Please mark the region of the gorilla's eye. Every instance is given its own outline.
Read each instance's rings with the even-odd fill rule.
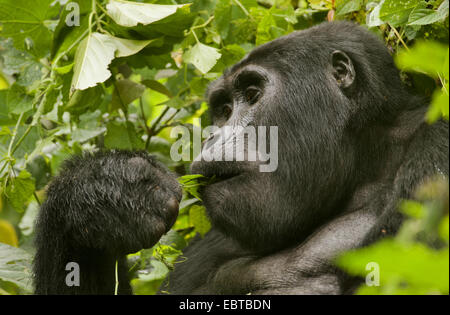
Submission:
[[[226,118],[227,120],[231,117],[232,111],[231,107],[226,105],[226,106],[223,107],[222,112],[222,116]]]
[[[257,102],[259,99],[261,95],[261,93],[259,89],[255,87],[248,87],[245,91],[244,97],[245,95],[245,100],[251,105]]]

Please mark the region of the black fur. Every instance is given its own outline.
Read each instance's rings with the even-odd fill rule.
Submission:
[[[430,126],[423,119],[428,106],[424,100],[411,94],[402,83],[392,58],[382,43],[365,29],[349,23],[337,22],[324,24],[280,38],[257,48],[208,88],[213,122],[218,125],[279,126],[279,166],[275,173],[258,173],[257,163],[241,162],[193,162],[192,172],[218,176],[221,181],[205,188],[203,198],[214,227],[204,238],[193,242],[184,253],[188,260],[177,265],[163,288],[171,293],[206,293],[343,294],[352,289],[355,282],[331,266],[330,261],[337,253],[368,244],[382,237],[396,232],[402,220],[396,209],[400,198],[412,198],[415,188],[425,180],[439,173],[448,176],[448,124],[442,121]],[[179,199],[179,190],[172,177],[143,153],[118,152],[74,159],[67,164],[62,174],[54,180],[48,191],[48,199],[42,209],[38,223],[37,253],[35,266],[37,293],[112,293],[112,283],[104,284],[93,274],[85,274],[85,286],[78,289],[67,288],[61,280],[65,275],[64,266],[67,261],[78,260],[81,254],[98,264],[87,270],[98,268],[98,273],[106,273],[102,279],[115,279],[111,274],[112,261],[123,255],[152,245],[173,223],[173,217],[155,221],[154,214],[165,217],[159,209],[171,198]],[[254,86],[261,92],[256,102],[249,103],[244,94],[249,85]],[[136,156],[150,162],[150,166],[139,163],[127,163]],[[145,194],[154,183],[163,189]],[[108,268],[100,268],[100,256],[107,264]],[[123,288],[124,294],[129,292],[129,286]]]
[[[55,178],[48,188],[46,201],[42,206],[36,225],[36,242],[37,251],[34,263],[36,294],[113,294],[115,287],[115,263],[119,260],[119,294],[131,294],[125,261],[125,255],[153,246],[172,226],[178,214],[178,202],[181,198],[181,191],[174,176],[145,152],[112,151],[108,153],[86,154],[82,156],[76,156],[65,162],[61,174]],[[64,269],[69,262],[79,263],[81,279],[79,287],[67,287],[65,279],[68,272]]]

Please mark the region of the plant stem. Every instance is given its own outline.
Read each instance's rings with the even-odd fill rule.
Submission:
[[[118,260],[116,260],[115,265],[115,290],[114,295],[118,295],[119,280],[118,279]]]
[[[250,15],[246,8],[245,8],[239,0],[233,0],[233,2],[237,3],[235,4],[239,6],[244,13],[244,14],[252,19],[253,19]]]
[[[394,32],[397,37],[400,41],[407,51],[409,51],[409,49],[405,42],[404,41],[402,37],[398,32],[395,27],[392,27],[389,23],[389,25]]]

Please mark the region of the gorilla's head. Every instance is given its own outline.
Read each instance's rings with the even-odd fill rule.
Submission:
[[[230,126],[278,126],[278,168],[273,172],[260,172],[259,165],[263,162],[213,161],[194,161],[191,172],[217,177],[219,181],[205,188],[203,192],[204,203],[214,225],[228,235],[237,239],[245,247],[262,252],[275,250],[303,239],[323,220],[337,214],[343,207],[360,181],[369,179],[377,168],[378,142],[364,143],[370,137],[373,127],[389,123],[400,109],[404,89],[390,54],[380,41],[364,29],[349,23],[324,23],[305,31],[296,32],[258,47],[210,86],[208,94],[213,124],[219,127]],[[233,136],[221,139],[216,136],[213,144],[206,142],[203,151],[219,146],[233,146]]]

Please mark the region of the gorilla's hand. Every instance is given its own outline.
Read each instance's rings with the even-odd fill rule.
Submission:
[[[87,154],[80,156],[76,156],[66,161],[60,174],[53,180],[48,189],[48,198],[43,207],[43,212],[40,219],[49,224],[53,224],[60,233],[75,247],[98,249],[115,254],[125,254],[135,252],[144,248],[149,248],[155,244],[163,234],[169,230],[177,218],[179,202],[181,198],[181,189],[175,178],[168,170],[145,152],[112,151],[107,153]]]

